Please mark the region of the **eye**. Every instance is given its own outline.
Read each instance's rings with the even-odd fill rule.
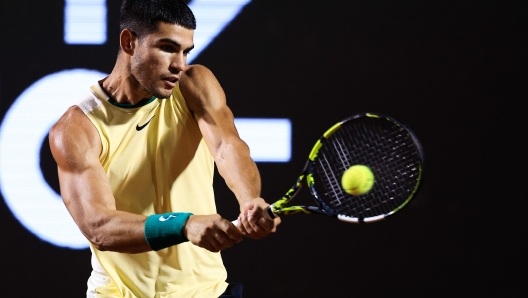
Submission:
[[[167,45],[163,45],[161,46],[160,47],[160,48],[162,51],[171,53],[175,52],[175,50],[173,46]]]

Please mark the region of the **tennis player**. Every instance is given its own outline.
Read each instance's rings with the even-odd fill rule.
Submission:
[[[186,57],[193,48],[193,37],[196,21],[188,6],[179,0],[126,0],[122,3],[120,23],[120,47],[115,66],[110,75],[93,84],[78,104],[69,108],[50,131],[50,147],[57,163],[62,197],[67,208],[82,232],[90,242],[93,270],[88,281],[87,297],[241,297],[241,285],[226,283],[227,274],[219,252],[242,240],[243,236],[259,239],[275,232],[280,220],[270,218],[265,209],[269,205],[260,196],[260,176],[246,144],[239,138],[232,113],[226,104],[225,94],[212,72],[202,65],[186,65]],[[239,223],[237,227],[216,213],[212,184],[215,164],[240,204]]]

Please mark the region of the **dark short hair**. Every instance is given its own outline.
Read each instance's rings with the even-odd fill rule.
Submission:
[[[159,22],[164,22],[179,25],[188,29],[196,29],[196,20],[191,10],[185,3],[180,0],[124,0],[121,5],[120,26],[120,30],[129,29],[140,37],[153,32],[156,30]]]

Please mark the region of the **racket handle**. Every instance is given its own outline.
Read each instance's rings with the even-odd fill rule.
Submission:
[[[269,205],[266,209],[266,210],[268,214],[272,219],[277,217],[279,216],[275,214],[271,208],[272,205]],[[239,222],[237,218],[236,220],[233,220],[232,223],[233,225],[237,226]]]

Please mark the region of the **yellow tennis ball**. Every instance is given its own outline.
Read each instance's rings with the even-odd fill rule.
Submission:
[[[370,191],[373,186],[375,180],[372,172],[368,166],[362,165],[354,165],[347,169],[344,173],[341,180],[342,186],[345,191],[350,194],[355,195],[361,195],[366,193]]]

